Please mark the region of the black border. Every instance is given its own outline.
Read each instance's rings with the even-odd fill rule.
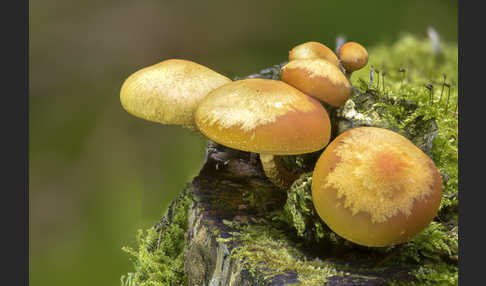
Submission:
[[[483,279],[484,247],[485,216],[483,212],[486,208],[484,204],[484,188],[478,178],[485,178],[485,164],[480,161],[484,155],[483,129],[485,110],[484,95],[485,73],[481,71],[484,61],[484,44],[479,44],[478,40],[483,38],[484,14],[479,5],[473,5],[477,2],[461,0],[458,6],[458,52],[459,72],[458,76],[459,98],[459,193],[459,285],[484,285]]]
[[[28,138],[29,134],[29,23],[29,0],[5,2],[2,10],[3,14],[0,21],[2,29],[2,76],[1,107],[0,118],[2,122],[2,130],[1,135],[3,146],[2,196],[3,207],[1,212],[4,224],[2,226],[2,245],[8,256],[3,258],[3,270],[5,274],[1,284],[12,285],[29,285],[29,195],[28,180],[29,168],[28,164],[29,144]],[[13,281],[12,283],[4,282],[4,279]]]

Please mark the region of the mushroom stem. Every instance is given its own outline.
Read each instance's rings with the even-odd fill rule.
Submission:
[[[383,93],[385,93],[385,77],[386,73],[384,70],[382,73],[382,85]]]
[[[344,73],[349,82],[350,82],[351,74],[352,76],[353,71],[346,71],[345,69],[345,73]]]
[[[445,109],[446,111],[445,112],[449,111],[448,110],[448,106],[450,97],[450,86],[448,86],[448,94],[447,101]]]
[[[376,72],[378,76],[377,75],[378,79],[377,82],[377,86],[376,90],[378,91],[379,90],[380,82],[380,72],[377,68],[376,71]]]
[[[441,93],[438,104],[440,105],[441,101],[445,86],[446,86],[446,81],[445,83],[446,78],[446,74],[443,74],[443,81]]]
[[[260,154],[260,159],[264,171],[269,180],[277,186],[284,190],[289,188],[296,179],[298,178],[300,174],[288,170],[284,165],[280,156],[276,155],[268,154]]]
[[[370,71],[370,80],[368,84],[368,89],[370,88],[373,82],[373,64],[371,64]]]
[[[403,81],[405,77],[406,72],[405,68],[401,68],[400,67],[399,72],[402,73],[402,77],[400,81],[400,87],[404,86],[403,85]]]

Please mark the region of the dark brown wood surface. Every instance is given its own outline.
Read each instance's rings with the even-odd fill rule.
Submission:
[[[299,279],[298,273],[292,271],[263,280],[264,275],[257,270],[249,271],[242,261],[231,256],[232,251],[239,243],[232,240],[221,241],[216,238],[230,238],[235,230],[223,222],[224,220],[239,223],[243,221],[247,223],[258,222],[263,219],[261,210],[249,205],[244,195],[253,192],[268,193],[263,208],[270,210],[283,207],[286,199],[286,192],[279,189],[266,178],[257,154],[239,151],[208,141],[205,161],[199,174],[181,196],[190,194],[195,202],[189,212],[189,222],[186,236],[185,267],[189,285],[303,285]],[[408,282],[413,280],[408,269],[398,265],[376,268],[376,265],[363,263],[359,261],[349,260],[332,250],[309,251],[309,249],[302,249],[307,261],[318,258],[330,261],[336,265],[346,265],[346,274],[327,277],[327,285],[387,285],[391,281]],[[340,120],[347,129],[368,124],[339,117],[335,109],[325,106],[329,112],[335,131],[333,137],[344,131],[337,128]],[[432,141],[437,133],[437,125],[431,121],[427,133],[418,140],[408,137],[429,155]],[[245,78],[256,78],[279,79],[282,63]],[[168,215],[162,219],[160,223],[170,223],[171,211],[169,207]],[[368,98],[373,98],[374,94],[370,93]]]

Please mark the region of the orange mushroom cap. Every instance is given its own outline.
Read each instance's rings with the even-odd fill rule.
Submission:
[[[342,65],[347,72],[352,72],[360,69],[364,67],[368,62],[368,52],[363,46],[358,43],[354,42],[347,42],[340,47],[338,51],[338,56]]]
[[[195,124],[193,114],[200,100],[212,90],[232,81],[230,79],[204,66],[191,61],[178,59],[170,59],[142,69],[134,73],[127,78],[123,84],[120,93],[121,104],[125,110],[135,116],[151,121],[166,124],[179,124],[191,129],[195,129]]]
[[[332,106],[336,107],[343,106],[349,98],[351,94],[351,86],[348,80],[341,70],[337,66],[326,60],[318,58],[312,59],[303,59],[290,61],[282,69],[281,77],[283,81],[293,86],[303,92]]]
[[[195,113],[195,120],[200,132],[210,139],[218,143],[232,148],[251,152],[278,155],[290,155],[308,153],[319,150],[326,146],[329,141],[331,128],[329,117],[326,111],[319,102],[306,95],[282,81],[255,78],[236,81],[225,85],[210,92],[201,102]]]
[[[312,41],[295,46],[289,53],[289,61],[300,59],[304,59],[321,58],[327,60],[333,64],[339,67],[339,60],[335,53],[325,45],[321,43]]]
[[[442,194],[442,179],[432,160],[409,140],[397,133],[386,129],[371,127],[360,127],[346,131],[333,140],[326,148],[317,162],[313,173],[312,196],[313,202],[318,214],[335,233],[355,243],[367,246],[387,246],[405,242],[428,226],[438,211]]]

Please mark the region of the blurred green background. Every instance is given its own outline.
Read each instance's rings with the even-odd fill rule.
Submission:
[[[128,256],[120,247],[133,244],[137,229],[150,227],[160,219],[169,203],[197,173],[202,163],[205,144],[204,139],[180,127],[156,124],[133,117],[123,110],[119,101],[119,91],[124,79],[137,70],[169,58],[182,58],[196,61],[230,77],[245,75],[284,61],[293,46],[310,40],[319,41],[334,49],[336,36],[340,34],[369,47],[381,42],[390,43],[406,32],[425,38],[427,26],[434,26],[444,41],[457,42],[457,1],[422,0],[396,1],[383,0],[375,1],[214,1],[120,0],[116,1],[30,0],[30,126],[29,145],[30,225],[30,285],[119,285],[120,276],[133,269]]]

